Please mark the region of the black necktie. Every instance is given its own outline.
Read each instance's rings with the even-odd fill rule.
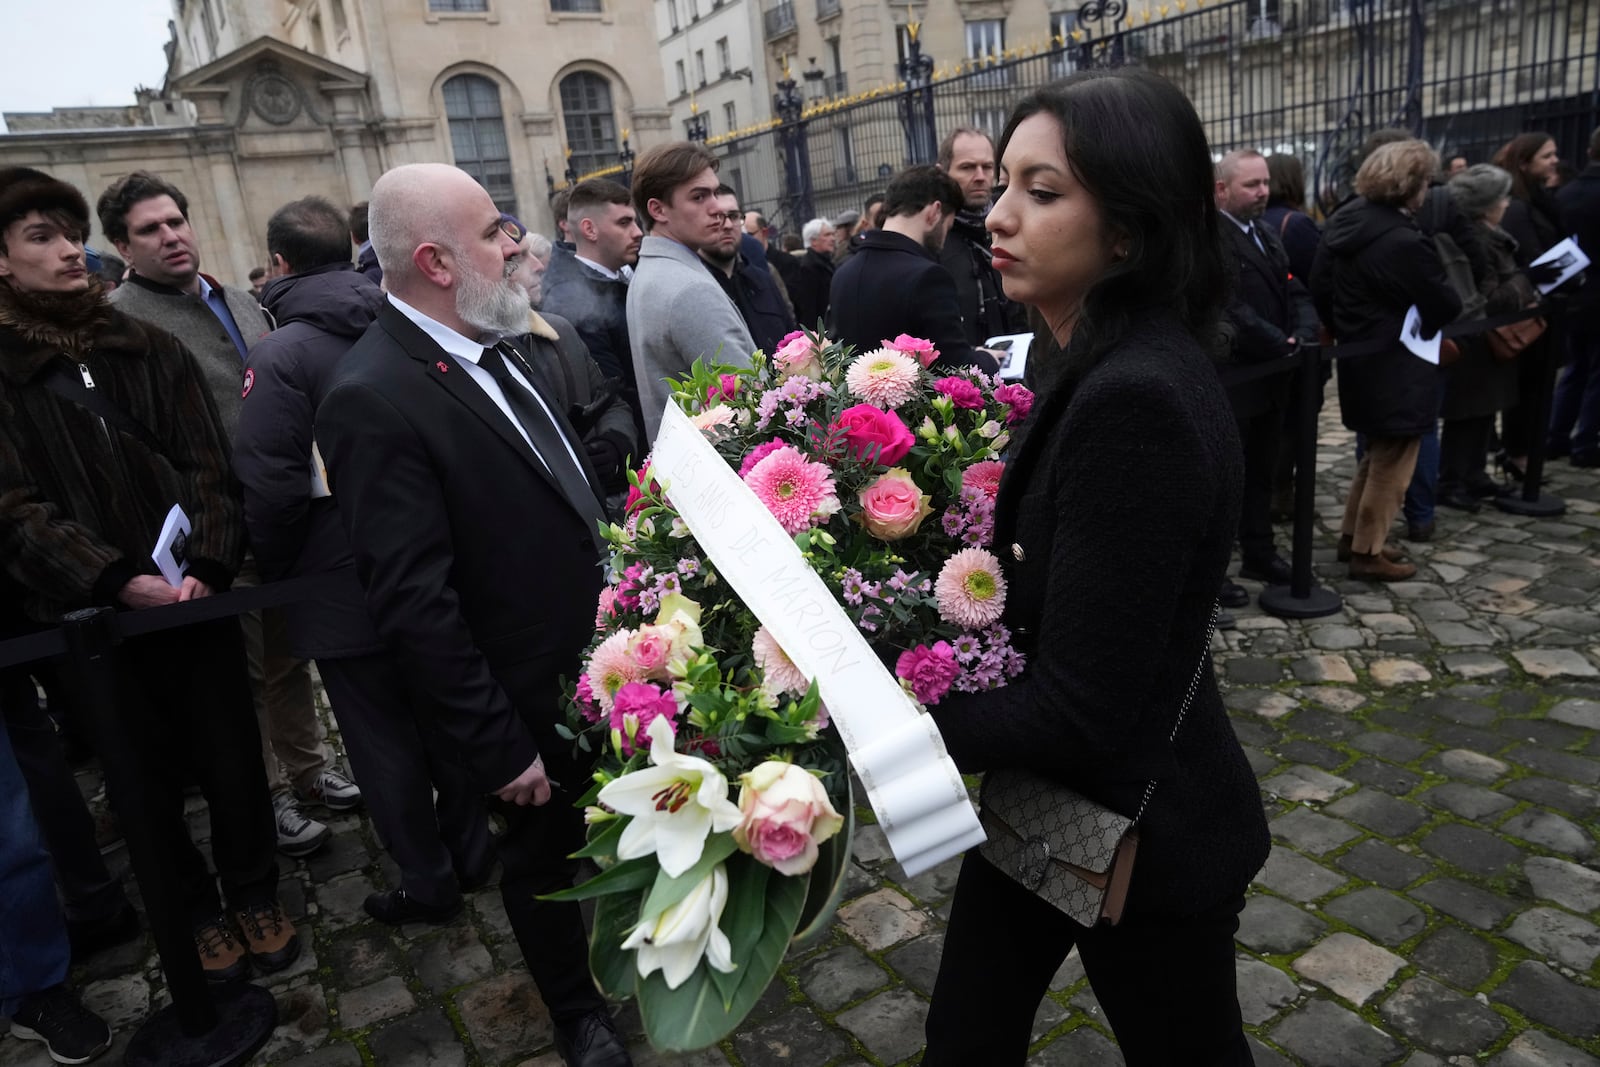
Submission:
[[[595,523],[606,521],[596,495],[581,467],[574,461],[560,430],[552,417],[525,387],[512,374],[502,354],[495,348],[484,348],[480,364],[498,383],[516,418],[532,443],[533,449],[572,505],[593,529]]]
[[[1245,225],[1245,233],[1252,241],[1260,252],[1265,256],[1265,251],[1264,246],[1252,223]]]

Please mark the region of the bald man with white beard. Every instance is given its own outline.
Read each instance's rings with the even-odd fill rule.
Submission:
[[[554,732],[561,719],[559,678],[577,675],[602,581],[600,537],[603,502],[580,441],[530,365],[504,340],[528,329],[528,298],[513,278],[523,232],[463,170],[440,164],[413,164],[383,174],[371,192],[368,229],[389,294],[374,323],[343,359],[337,380],[316,414],[316,433],[375,625],[408,675],[442,741],[508,820],[500,845],[503,900],[512,928],[555,1025],[557,1049],[569,1067],[628,1067],[632,1063],[588,972],[585,927],[577,905],[542,902],[536,898],[573,884],[578,864],[566,858],[584,844],[583,819],[573,804],[590,775]]]

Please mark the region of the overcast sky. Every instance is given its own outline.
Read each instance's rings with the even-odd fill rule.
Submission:
[[[0,111],[46,111],[53,107],[129,105],[133,103],[136,86],[160,87],[165,71],[164,45],[169,36],[166,24],[171,17],[171,0],[0,0],[0,38],[6,42],[5,59],[0,65]]]

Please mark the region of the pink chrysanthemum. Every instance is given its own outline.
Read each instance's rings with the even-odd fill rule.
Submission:
[[[596,630],[602,629],[610,618],[616,614],[616,604],[617,592],[615,588],[609,585],[602,588],[598,599],[595,622]]]
[[[940,616],[947,621],[967,629],[986,626],[998,620],[1004,609],[1006,597],[1006,584],[997,558],[988,551],[978,548],[967,548],[956,553],[943,565],[935,584],[935,595]]]
[[[752,655],[763,676],[763,688],[774,695],[789,693],[796,695],[804,695],[810,687],[810,681],[792,661],[766,627],[758,628],[752,640]]]
[[[626,683],[644,680],[644,673],[629,654],[628,646],[635,631],[624,629],[613,634],[598,646],[591,656],[585,670],[593,697],[602,710],[609,714],[616,694]]]
[[[962,486],[980,489],[991,500],[996,497],[1005,466],[1002,460],[985,460],[973,464],[962,472]]]
[[[785,445],[773,451],[753,466],[745,478],[746,483],[788,534],[792,535],[808,528],[816,518],[824,518],[838,510],[839,505],[830,471],[826,466],[808,461],[794,446]]]
[[[850,392],[872,404],[887,409],[899,408],[918,394],[920,382],[917,362],[912,358],[890,348],[882,348],[865,354],[853,361],[846,372],[845,381]]]
[[[777,439],[773,439],[757,446],[749,451],[743,458],[739,471],[741,479],[747,475],[753,467],[768,455],[780,448],[784,447],[784,441]]]

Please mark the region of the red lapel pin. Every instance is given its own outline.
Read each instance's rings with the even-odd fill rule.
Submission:
[[[438,361],[435,365],[440,373],[446,373],[449,369],[447,364],[442,361]]]

